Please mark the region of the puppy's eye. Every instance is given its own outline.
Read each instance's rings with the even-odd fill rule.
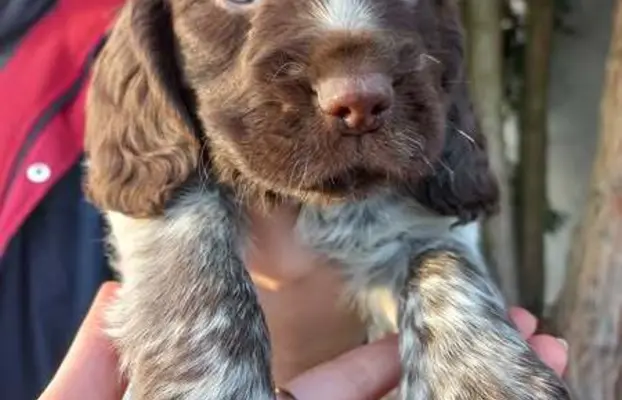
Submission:
[[[257,5],[261,0],[220,0],[221,5],[226,7],[232,11],[240,11],[242,12],[247,11]]]
[[[258,1],[256,0],[227,0],[228,3],[238,6],[244,6],[253,4]]]

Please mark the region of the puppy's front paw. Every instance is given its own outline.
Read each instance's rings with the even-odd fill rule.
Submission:
[[[108,311],[107,316],[108,331],[119,352],[122,371],[130,382],[129,395],[125,400],[242,400],[274,400],[270,366],[270,345],[266,328],[261,311],[255,303],[249,301],[245,306],[240,306],[236,297],[230,295],[216,298],[208,286],[196,281],[194,285],[182,285],[192,290],[179,291],[165,286],[151,286],[146,281],[142,284],[124,291]],[[209,300],[209,308],[204,306],[205,299]],[[150,294],[160,293],[159,298]],[[247,286],[241,286],[239,293]],[[167,290],[175,295],[168,295]]]
[[[443,361],[432,358],[426,360],[427,364],[438,363],[430,371],[427,377],[427,396],[419,398],[417,393],[421,392],[420,388],[403,387],[404,391],[403,399],[452,400],[563,400],[570,399],[569,393],[564,384],[549,368],[545,366],[534,356],[530,354],[515,355],[501,348],[503,344],[499,345],[496,352],[495,347],[489,342],[490,348],[486,354],[479,351],[465,351],[459,352],[455,355],[445,353]],[[480,346],[475,347],[481,351]]]
[[[442,332],[435,329],[425,329],[416,340],[402,340],[402,359],[406,360],[401,388],[401,399],[406,400],[563,400],[570,399],[569,393],[562,380],[538,358],[536,354],[517,336],[505,337],[498,331],[486,332],[463,326],[458,330]],[[422,347],[415,351],[408,346]]]
[[[500,297],[483,270],[452,252],[436,252],[428,255],[418,263],[414,276],[405,288],[400,306],[400,353],[403,369],[401,388],[401,400],[570,400],[569,392],[561,379],[543,363],[522,337],[510,320]]]

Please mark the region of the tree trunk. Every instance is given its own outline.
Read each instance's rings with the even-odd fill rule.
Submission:
[[[549,67],[552,48],[552,38],[555,0],[530,0],[528,4],[527,27],[527,45],[525,57],[525,77],[522,110],[520,146],[519,205],[518,229],[519,233],[519,265],[518,269],[521,304],[536,315],[541,317],[544,306],[544,246],[546,203],[546,174],[547,126]]]
[[[594,166],[587,208],[577,232],[572,250],[567,279],[559,300],[555,318],[557,330],[570,342],[570,362],[567,376],[570,384],[579,399],[602,400],[622,400],[622,6],[619,0],[614,16],[614,25],[601,111],[601,130],[599,147]]]
[[[503,57],[501,24],[502,2],[498,0],[469,0],[463,3],[465,23],[468,35],[467,48],[470,88],[482,130],[487,138],[491,166],[498,178],[501,188],[501,213],[487,221],[484,227],[484,238],[485,248],[493,270],[496,274],[502,291],[510,303],[515,304],[518,300],[516,269],[516,261],[512,196],[508,164],[503,137],[502,105],[503,101]]]

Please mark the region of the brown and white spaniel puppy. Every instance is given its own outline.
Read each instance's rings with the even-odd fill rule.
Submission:
[[[397,330],[403,371],[399,397],[410,400],[490,400],[569,399],[562,381],[538,359],[507,317],[504,301],[490,278],[478,246],[478,220],[496,210],[499,190],[488,165],[484,140],[476,125],[463,74],[463,40],[456,0],[128,0],[96,63],[87,109],[87,191],[92,202],[104,212],[110,224],[111,255],[124,280],[120,296],[109,315],[110,331],[118,346],[134,400],[274,400],[268,331],[242,256],[248,241],[247,211],[251,205],[272,206],[282,201],[299,203],[300,211],[295,233],[315,251],[339,264],[348,289],[346,293],[368,318],[371,337]]]

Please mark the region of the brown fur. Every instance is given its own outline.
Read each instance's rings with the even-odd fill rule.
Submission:
[[[160,215],[175,189],[201,166],[201,173],[216,173],[222,182],[232,184],[240,194],[264,196],[271,193],[305,202],[332,202],[361,196],[377,186],[401,186],[423,204],[445,215],[457,215],[467,220],[496,208],[498,189],[488,167],[484,139],[475,126],[462,74],[462,36],[454,1],[420,1],[414,12],[399,2],[388,3],[383,30],[358,33],[326,33],[302,17],[312,1],[291,1],[285,14],[279,1],[264,0],[249,23],[249,15],[227,11],[212,0],[134,0],[126,7],[97,64],[89,98],[86,148],[90,159],[87,189],[90,199],[102,209],[120,211],[137,218]],[[378,134],[355,138],[342,136],[336,126],[319,112],[313,92],[317,80],[356,71],[388,74],[395,81],[396,103],[384,129]],[[472,142],[457,132],[457,128],[473,138]]]
[[[87,195],[99,208],[115,210],[139,218],[159,214],[174,191],[198,166],[200,145],[193,127],[186,115],[175,65],[170,63],[163,55],[174,50],[161,35],[171,35],[162,31],[169,23],[164,16],[153,18],[160,13],[157,2],[153,2],[147,7],[128,8],[121,14],[118,24],[132,29],[116,29],[108,40],[116,45],[104,47],[94,70],[94,78],[88,95],[85,146],[89,161],[88,178],[86,188]]]

